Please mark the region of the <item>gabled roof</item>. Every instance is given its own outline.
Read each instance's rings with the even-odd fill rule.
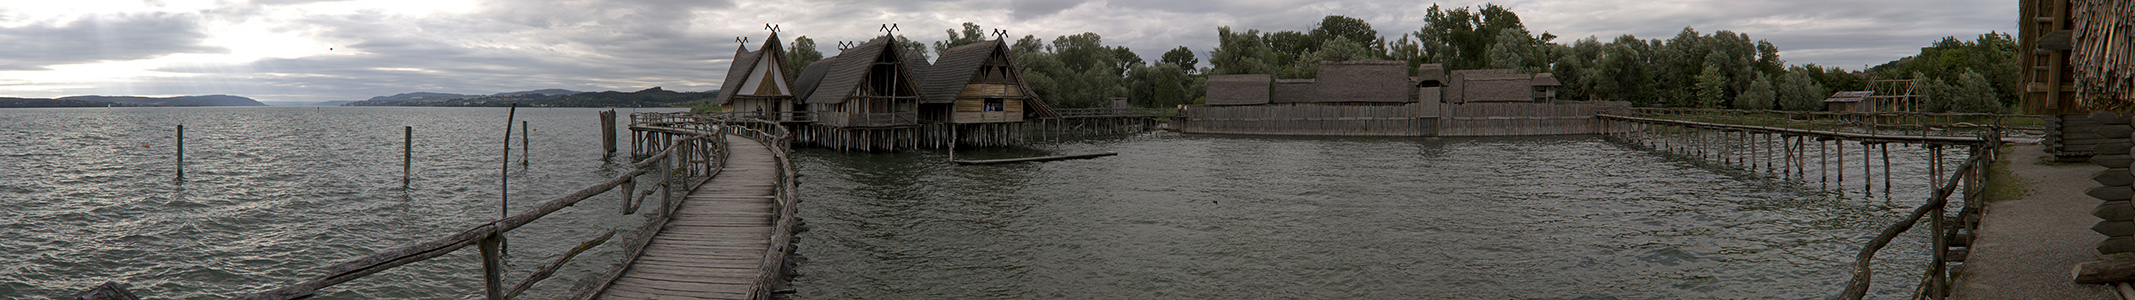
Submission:
[[[757,63],[766,55],[772,56],[772,63],[780,63],[784,61],[783,47],[774,31],[757,51],[747,51],[745,46],[739,46],[717,97],[717,103],[721,105],[730,104],[752,72],[758,67],[776,67],[774,66],[758,66]],[[779,67],[780,74],[773,74],[780,77],[786,76],[782,72],[791,72]]]
[[[1858,102],[1862,101],[1866,98],[1873,95],[1873,91],[1842,91],[1834,93],[1831,97],[1824,100],[1824,102]]]
[[[920,81],[923,98],[922,103],[952,103],[983,65],[994,56],[999,55],[1009,66],[1009,72],[1015,72],[1012,76],[1023,94],[1029,99],[1023,102],[1029,109],[1029,114],[1043,118],[1059,117],[1048,104],[1044,102],[1030,87],[1013,58],[1007,52],[1008,47],[1005,40],[998,39],[951,48],[939,53],[934,64],[927,69]]]
[[[808,99],[820,84],[830,68],[835,65],[834,61],[838,60],[838,56],[832,56],[811,63],[805,67],[798,77],[795,82],[794,88],[796,99]]]
[[[925,95],[925,103],[952,103],[982,64],[989,59],[1000,41],[993,40],[956,47],[945,50],[936,61],[939,65],[934,67],[921,82],[921,88]]]
[[[912,74],[919,76],[919,80],[925,80],[931,65],[924,56],[917,52],[908,53],[905,57],[906,64],[910,69]]]
[[[905,50],[896,45],[893,37],[885,35],[851,48],[846,49],[838,55],[839,59],[828,67],[822,79],[806,99],[807,103],[831,104],[844,102],[846,97],[854,93],[859,84],[868,74],[876,59],[884,55],[902,58]],[[901,84],[907,84],[916,88],[917,84],[909,66],[906,66],[903,59],[898,59],[899,70],[904,74]]]

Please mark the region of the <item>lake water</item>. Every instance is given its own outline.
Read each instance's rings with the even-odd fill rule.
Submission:
[[[1896,192],[1861,193],[1857,161],[1842,191],[1764,177],[1591,136],[1488,138],[1342,138],[1191,135],[1162,132],[1064,141],[1025,148],[958,151],[959,159],[1113,151],[1121,155],[1097,159],[994,166],[952,166],[945,151],[868,155],[803,148],[794,157],[802,173],[802,220],[795,299],[1148,298],[1568,299],[1825,298],[1842,288],[1859,245],[1927,197],[1922,149],[1893,147]],[[314,279],[317,267],[458,232],[497,216],[497,181],[505,114],[501,108],[254,107],[249,108],[0,109],[0,236],[0,299],[69,297],[105,280],[129,283],[136,294],[154,298],[217,299]],[[529,108],[517,113],[533,127],[529,160],[509,164],[514,211],[619,174],[626,158],[601,159],[595,109]],[[470,249],[329,288],[322,299],[406,299],[473,298],[480,288],[478,256]],[[605,230],[635,228],[643,216],[618,216],[614,194],[605,194],[510,233],[510,281]],[[1909,294],[1926,260],[1925,234],[1912,234],[1881,253],[1875,294]],[[620,253],[601,246],[528,293],[532,299],[560,299],[577,280],[604,270]],[[415,180],[409,189],[399,188],[401,126],[415,126]],[[186,179],[172,179],[173,125],[186,124]]]

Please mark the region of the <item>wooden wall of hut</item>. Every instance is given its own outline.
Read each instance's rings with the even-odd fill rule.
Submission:
[[[2126,135],[2115,136],[2100,132],[2100,126],[2125,124],[2131,116],[2127,114],[2107,113],[2087,114],[2051,115],[2046,117],[2046,137],[2041,141],[2046,151],[2063,161],[2081,161],[2089,158],[2098,152],[2095,148],[2103,145],[2125,143]]]

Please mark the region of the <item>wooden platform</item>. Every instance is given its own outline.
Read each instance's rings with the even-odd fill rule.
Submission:
[[[769,247],[777,214],[774,210],[776,175],[776,163],[772,153],[762,143],[739,136],[727,136],[731,146],[724,170],[679,203],[675,216],[646,246],[642,255],[596,298],[603,299],[748,299],[751,286],[761,275],[759,266]]]

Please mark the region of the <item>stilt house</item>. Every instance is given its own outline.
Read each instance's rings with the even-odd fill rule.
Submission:
[[[884,36],[841,51],[839,55],[824,59],[808,66],[796,82],[801,93],[797,96],[814,110],[818,125],[833,127],[877,128],[914,126],[918,124],[918,104],[922,97],[917,80],[908,63],[905,48],[897,46],[894,37]]]
[[[1000,39],[946,49],[923,76],[922,86],[925,96],[920,105],[921,120],[930,123],[969,124],[984,123],[1019,123],[1031,118],[1057,117],[1048,106],[1031,91],[1023,76],[1007,51],[1008,45]]]
[[[724,81],[717,99],[723,110],[732,114],[781,121],[802,121],[806,118],[795,113],[807,111],[808,105],[797,101],[791,84],[787,81],[791,74],[783,68],[784,50],[778,37],[774,31],[757,51],[748,51],[745,46],[739,46]]]

